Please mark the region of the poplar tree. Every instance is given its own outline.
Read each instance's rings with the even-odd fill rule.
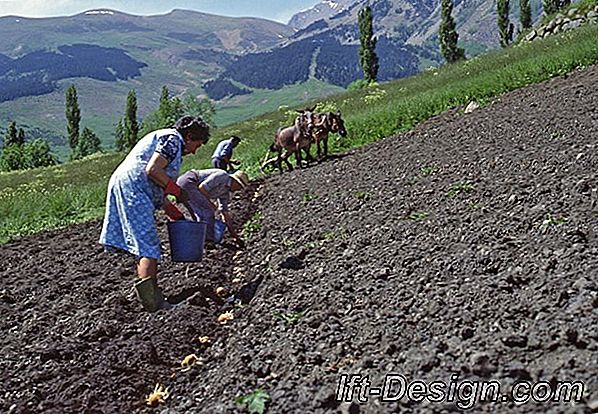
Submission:
[[[370,6],[369,5],[359,11],[358,16],[358,22],[360,34],[360,42],[359,57],[360,65],[364,73],[364,79],[369,83],[376,81],[379,67],[378,58],[375,51],[377,39],[373,37],[373,14]]]
[[[171,105],[170,104],[170,96],[169,98],[170,93],[168,87],[164,84],[161,89],[161,91],[159,103],[159,109],[158,107],[159,114],[163,117],[167,117],[170,112]]]
[[[182,101],[177,97],[169,98],[170,94],[168,88],[164,85],[161,91],[160,101],[158,111],[157,124],[154,129],[165,128],[172,127],[177,120],[184,115],[185,110],[184,110]]]
[[[439,36],[441,53],[448,63],[452,63],[466,58],[464,49],[457,46],[459,36],[456,30],[456,25],[452,16],[453,3],[452,0],[441,0],[441,23],[439,29]]]
[[[66,107],[65,111],[67,122],[68,143],[71,151],[75,151],[78,143],[79,135],[79,126],[81,118],[80,114],[80,110],[78,102],[76,87],[72,84],[65,92]]]
[[[129,91],[127,98],[125,111],[124,126],[124,141],[129,149],[133,148],[138,141],[138,137],[139,127],[137,119],[137,102],[136,93],[134,89]]]
[[[499,38],[501,47],[507,47],[512,40],[513,30],[513,25],[510,24],[509,17],[509,0],[497,0],[497,16],[499,32]]]
[[[178,97],[174,97],[170,98],[170,93],[167,86],[163,85],[161,91],[159,105],[158,109],[150,113],[144,118],[140,128],[140,135],[144,135],[152,131],[159,129],[172,127],[178,119],[185,115],[198,116],[202,117],[204,121],[211,123],[215,112],[215,108],[209,99],[205,98],[200,101],[196,98],[192,96],[188,96],[183,100]]]
[[[22,146],[25,145],[25,132],[23,128],[19,128],[18,131],[17,140],[17,144]]]
[[[520,22],[522,26],[523,29],[528,29],[532,27],[531,7],[530,0],[520,0]]]
[[[115,130],[115,147],[116,151],[120,152],[125,150],[126,148],[127,150],[127,144],[125,140],[124,127],[122,118],[120,118]]]

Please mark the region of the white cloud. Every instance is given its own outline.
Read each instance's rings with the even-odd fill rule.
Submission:
[[[26,17],[43,17],[72,15],[80,13],[84,11],[95,9],[115,9],[121,11],[131,10],[138,12],[147,9],[150,14],[156,10],[169,11],[166,4],[170,2],[164,1],[157,2],[153,1],[148,1],[142,2],[138,1],[116,0],[24,0],[17,1],[12,0],[0,0],[0,15],[16,15]],[[156,4],[161,4],[161,7],[156,8]]]
[[[82,8],[81,3],[88,3],[86,2],[78,2],[74,0],[54,0],[50,1],[44,0],[26,0],[14,1],[0,1],[0,15],[17,15],[27,17],[38,17],[55,16],[75,13]]]
[[[286,23],[292,15],[302,8],[309,7],[320,0],[296,0],[292,2],[285,0],[262,0],[249,8],[249,0],[0,0],[0,16],[13,15],[28,17],[42,17],[74,15],[88,10],[99,9],[113,9],[133,14],[160,14],[165,13],[175,8],[196,10],[216,14],[238,16],[252,15],[253,16],[260,15],[264,17]]]

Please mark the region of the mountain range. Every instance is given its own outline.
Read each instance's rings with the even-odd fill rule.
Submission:
[[[437,43],[437,34],[440,17],[440,2],[433,0],[326,0],[293,16],[287,25],[258,18],[232,18],[178,9],[158,16],[135,16],[112,10],[92,10],[73,16],[34,19],[10,16],[0,18],[0,126],[13,119],[26,128],[28,138],[44,137],[58,147],[65,146],[64,91],[72,82],[77,87],[82,114],[82,124],[93,128],[109,145],[116,123],[124,112],[125,98],[130,89],[135,89],[138,95],[139,115],[143,117],[157,107],[161,86],[166,85],[174,95],[206,95],[217,101],[219,125],[275,109],[281,104],[294,105],[338,91],[363,75],[358,63],[359,33],[356,14],[367,3],[373,8],[375,34],[378,38],[377,51],[380,61],[379,80],[383,81],[411,75],[442,62]],[[454,12],[461,41],[470,56],[498,46],[494,0],[456,0]],[[539,0],[532,2],[534,17],[539,15]],[[515,22],[518,18],[514,12],[511,18]]]

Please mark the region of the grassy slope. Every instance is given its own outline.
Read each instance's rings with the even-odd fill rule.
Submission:
[[[128,81],[104,82],[86,78],[67,79],[60,81],[58,90],[46,95],[20,98],[13,101],[0,103],[0,122],[3,126],[13,119],[20,125],[49,131],[63,136],[62,147],[52,141],[52,149],[64,159],[68,149],[66,145],[66,124],[64,112],[64,91],[73,82],[77,87],[82,115],[82,124],[94,130],[105,144],[112,146],[114,127],[124,112],[125,102],[128,91],[134,88],[138,94],[139,116],[143,117],[157,107],[161,87],[167,84],[173,94],[200,93],[201,83],[214,75],[214,70],[199,61],[185,61],[176,57],[194,45],[193,41],[184,42],[168,36],[169,32],[188,33],[192,35],[206,35],[218,30],[232,52],[243,49],[234,43],[242,38],[237,31],[244,29],[265,33],[272,39],[278,39],[277,34],[289,35],[292,31],[282,24],[261,19],[226,17],[176,10],[168,15],[144,17],[121,14],[114,16],[89,16],[61,17],[49,19],[31,19],[8,17],[0,18],[0,52],[14,58],[32,51],[76,43],[98,44],[104,47],[125,48],[133,59],[148,63],[148,67],[141,69],[142,77]],[[131,24],[151,30],[144,32],[142,37],[137,31],[117,30],[120,24]],[[114,29],[102,26],[113,21]],[[264,40],[262,47],[274,42]]]
[[[333,141],[332,149],[338,151],[361,145],[411,128],[415,125],[449,108],[465,104],[474,99],[483,104],[492,98],[508,91],[545,80],[598,62],[598,25],[593,25],[544,40],[499,51],[461,63],[426,72],[414,77],[384,84],[376,88],[341,94],[327,99],[342,111],[350,136],[344,141]],[[108,154],[93,159],[46,169],[0,174],[0,242],[22,235],[86,220],[101,217],[108,178],[122,155]],[[277,127],[287,122],[288,114],[278,111],[220,129],[215,132],[209,145],[185,161],[183,169],[207,166],[211,151],[217,142],[231,133],[240,134],[244,139],[235,155],[242,160],[244,167],[254,176],[259,174],[258,167]]]
[[[279,90],[254,90],[251,95],[244,95],[235,97],[221,101],[218,105],[215,121],[216,125],[223,126],[229,125],[240,120],[251,118],[270,112],[278,110],[279,106],[284,105],[290,106],[295,105],[299,102],[308,102],[326,96],[344,91],[344,89],[315,79],[311,79],[304,83],[287,86]]]

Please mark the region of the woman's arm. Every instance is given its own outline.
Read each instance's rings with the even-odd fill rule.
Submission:
[[[145,169],[145,171],[149,178],[165,191],[166,194],[171,194],[175,196],[179,202],[184,203],[188,202],[188,197],[185,191],[183,190],[166,174],[165,169],[169,163],[167,159],[158,153],[154,153],[150,159]]]
[[[167,186],[169,181],[172,179],[166,174],[165,169],[168,165],[168,160],[164,157],[158,153],[154,153],[146,166],[145,171],[149,178],[156,183],[159,187],[164,188]]]

